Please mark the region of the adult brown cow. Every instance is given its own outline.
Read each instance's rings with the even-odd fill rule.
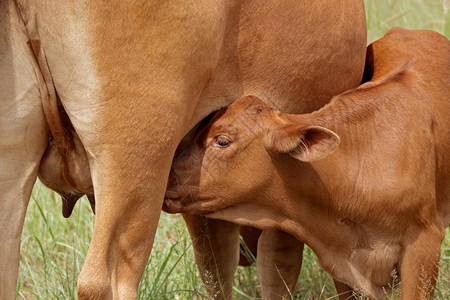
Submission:
[[[371,81],[338,96],[323,108],[310,114],[294,115],[276,111],[254,96],[247,96],[220,111],[209,125],[201,130],[193,145],[178,156],[173,166],[173,172],[167,194],[166,209],[172,212],[194,213],[263,229],[274,228],[285,230],[310,246],[315,252],[324,268],[337,280],[344,283],[372,299],[380,299],[386,296],[394,269],[402,281],[402,299],[431,299],[433,295],[439,260],[441,242],[444,236],[444,227],[450,224],[450,41],[443,36],[431,31],[411,31],[395,28],[368,48],[367,74]],[[352,294],[341,295],[344,300]],[[173,178],[181,185],[174,185]]]
[[[273,1],[171,0],[98,1],[0,0],[0,193],[0,298],[14,298],[18,267],[21,230],[29,198],[43,154],[48,144],[47,120],[52,125],[54,120],[45,118],[42,107],[60,101],[80,140],[59,152],[68,156],[81,143],[84,148],[73,156],[87,154],[96,200],[96,221],[90,249],[78,281],[79,299],[110,298],[135,298],[138,285],[153,242],[171,162],[177,146],[183,136],[206,115],[246,93],[257,94],[266,101],[277,100],[274,104],[282,110],[294,112],[315,110],[333,95],[358,84],[361,77],[366,37],[363,1]],[[233,252],[233,260],[237,260],[237,244],[237,230],[233,224],[220,222],[227,234],[212,246],[225,250],[216,254],[218,259]],[[197,260],[205,268],[210,268],[210,261],[197,255],[204,250],[201,236],[196,241]],[[197,217],[189,220],[190,230],[194,237],[203,231]],[[233,273],[227,266],[218,268],[225,283]],[[216,222],[210,222],[209,229],[213,236],[221,236]],[[80,183],[72,178],[63,178],[72,184]],[[77,165],[71,163],[66,170]]]

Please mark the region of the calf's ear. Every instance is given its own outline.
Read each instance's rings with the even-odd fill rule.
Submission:
[[[288,125],[281,128],[277,128],[271,131],[264,142],[266,147],[271,150],[283,153],[287,153],[291,156],[301,161],[310,162],[321,159],[329,155],[335,151],[339,145],[340,139],[338,135],[332,131],[323,127],[317,126],[308,126]]]

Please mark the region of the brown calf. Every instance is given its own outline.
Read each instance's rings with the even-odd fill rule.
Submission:
[[[210,123],[197,135],[195,144],[179,155],[174,163],[165,202],[165,211],[198,214],[264,229],[275,228],[288,232],[309,245],[316,253],[323,267],[337,280],[373,299],[378,299],[386,295],[395,270],[402,280],[402,299],[427,299],[433,296],[444,229],[450,222],[450,46],[447,38],[430,31],[412,31],[396,28],[369,46],[366,73],[369,82],[334,98],[330,104],[313,113],[300,115],[284,114],[272,109],[254,96],[244,97],[218,113]]]

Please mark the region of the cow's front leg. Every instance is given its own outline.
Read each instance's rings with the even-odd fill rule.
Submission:
[[[409,232],[406,240],[403,246],[404,248],[403,256],[400,263],[400,274],[402,285],[402,299],[432,299],[438,275],[440,252],[441,243],[444,237],[444,231],[441,225],[433,225],[427,229],[420,232]]]
[[[263,299],[288,299],[297,281],[300,272],[302,260],[303,244],[292,236],[282,231],[276,230],[264,230],[259,239],[258,244],[257,267],[263,295]]]
[[[193,242],[195,258],[202,279],[207,288],[209,295],[215,299],[232,299],[232,287],[234,276],[239,260],[239,237],[238,226],[232,223],[224,221],[205,218],[205,217],[193,215],[183,215]]]

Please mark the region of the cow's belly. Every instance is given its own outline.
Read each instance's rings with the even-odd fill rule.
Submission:
[[[294,1],[279,2],[250,0],[236,3],[230,10],[219,59],[212,77],[201,94],[189,127],[191,128],[212,111],[216,110],[245,95],[253,94],[278,110],[289,113],[306,113],[320,108],[336,95],[360,84],[364,67],[366,47],[365,17],[362,1],[334,1],[333,5],[324,6],[322,1],[315,0],[301,5]],[[306,36],[317,37],[310,40],[305,39]],[[309,20],[303,16],[315,16]],[[352,22],[343,21],[352,18]]]

